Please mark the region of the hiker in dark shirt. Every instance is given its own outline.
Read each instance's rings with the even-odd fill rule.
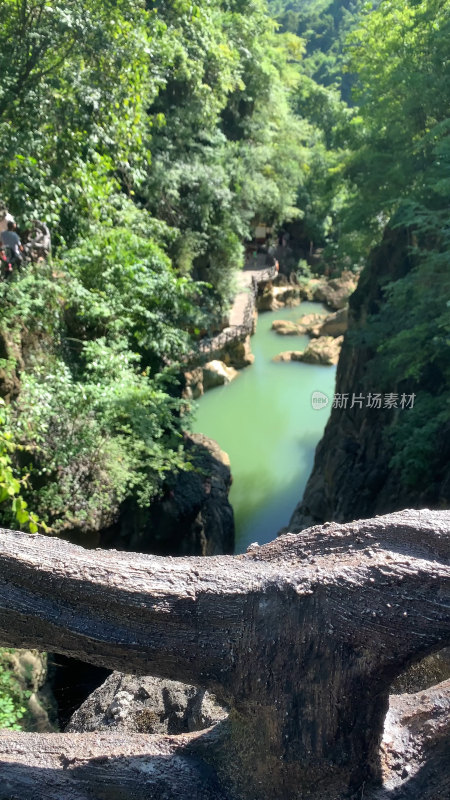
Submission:
[[[2,232],[1,235],[2,248],[5,250],[7,257],[12,263],[17,263],[19,267],[23,261],[22,253],[23,249],[21,241],[16,231],[16,224],[12,221],[8,221],[8,225],[7,230]]]

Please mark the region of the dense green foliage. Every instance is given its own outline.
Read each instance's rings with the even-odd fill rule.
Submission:
[[[400,415],[388,433],[394,454],[391,464],[398,469],[404,482],[410,486],[420,485],[421,481],[439,480],[438,464],[442,459],[441,448],[442,434],[450,428],[450,234],[448,223],[448,200],[450,193],[450,64],[448,58],[448,43],[450,35],[450,2],[433,0],[405,4],[396,0],[391,0],[366,17],[360,28],[351,35],[352,68],[358,75],[359,114],[353,121],[357,134],[354,149],[348,162],[348,172],[353,189],[346,213],[345,225],[349,232],[358,231],[357,243],[362,250],[379,239],[385,225],[408,230],[410,243],[406,275],[386,287],[386,300],[379,314],[371,320],[368,334],[377,347],[378,355],[371,368],[373,375],[387,391],[398,385],[418,395],[412,413]]]
[[[301,212],[301,220],[295,224],[297,236],[307,247],[311,241],[316,247],[327,247],[327,259],[331,264],[335,260],[343,214],[348,198],[350,190],[348,178],[344,175],[344,168],[354,137],[351,122],[352,112],[335,89],[321,86],[308,76],[302,75],[293,96],[293,107],[296,113],[303,121],[303,132],[305,148],[305,167],[297,193],[297,204]]]
[[[31,692],[24,690],[11,667],[9,655],[15,651],[2,648],[0,650],[0,729],[8,728],[14,730],[20,730],[21,726],[18,724],[23,718],[26,713],[26,703]]]
[[[354,81],[353,75],[345,70],[346,58],[345,48],[348,35],[359,23],[362,12],[367,9],[377,8],[380,0],[325,0],[269,0],[270,11],[276,18],[283,30],[289,31],[303,38],[306,44],[306,57],[304,61],[304,72],[319,84],[328,87],[333,85],[338,88],[346,102],[351,102],[351,91]]]
[[[55,532],[99,530],[112,523],[126,497],[146,506],[162,490],[167,474],[184,467],[183,431],[190,424],[185,401],[180,400],[180,363],[201,331],[215,329],[233,292],[235,272],[242,266],[243,242],[258,219],[277,224],[296,215],[296,192],[304,167],[301,123],[291,111],[289,98],[296,85],[301,43],[293,35],[278,36],[261,0],[158,3],[59,0],[55,3],[5,0],[0,9],[0,168],[2,176],[2,199],[24,231],[34,218],[44,219],[53,232],[53,263],[29,266],[11,282],[0,284],[1,330],[23,356],[8,359],[8,368],[20,372],[20,394],[7,416],[15,444],[4,465],[20,483],[22,500],[13,496],[18,524],[28,525],[26,502]],[[13,511],[2,504],[2,519],[9,522]]]
[[[23,498],[23,491],[26,486],[26,478],[18,474],[14,467],[13,459],[14,455],[20,448],[14,441],[12,432],[8,424],[10,416],[2,398],[0,398],[0,504],[2,515],[5,514],[5,518],[9,516],[13,523],[20,526],[24,526],[32,533],[37,533],[40,524],[42,529],[46,529],[45,523],[40,523],[35,513],[29,510],[27,502]]]
[[[193,6],[186,2],[146,4],[139,2],[100,3],[96,0],[27,3],[4,2],[0,19],[2,86],[0,90],[0,162],[3,197],[21,222],[38,216],[51,225],[57,241],[70,245],[88,235],[90,221],[96,216],[102,223],[127,195],[171,226],[170,254],[187,273],[195,258],[224,296],[229,292],[230,273],[241,263],[241,242],[255,216],[277,223],[292,213],[299,167],[296,149],[296,122],[289,109],[288,94],[295,75],[287,62],[301,55],[296,37],[275,37],[274,26],[258,0],[229,4],[218,0]]]
[[[295,110],[310,124],[309,172],[299,188],[298,203],[303,212],[301,236],[325,247],[325,259],[334,267],[364,264],[371,249],[380,241],[386,228],[407,229],[409,241],[403,277],[385,287],[385,301],[364,332],[364,345],[371,343],[378,355],[367,366],[367,383],[386,391],[406,391],[418,395],[412,412],[397,414],[387,427],[386,451],[392,453],[391,466],[397,470],[404,485],[411,487],[440,480],[442,432],[448,432],[450,419],[450,292],[448,206],[450,191],[450,67],[448,57],[450,30],[450,5],[447,0],[363,2],[308,2],[304,0],[271,0],[270,7],[284,29],[304,36],[306,51],[302,75],[295,93]]]
[[[263,4],[252,0],[237,3],[215,2],[192,7],[181,3],[156,3],[158,16],[167,27],[165,34],[171,54],[163,85],[149,109],[153,126],[151,143],[152,161],[147,180],[140,190],[144,202],[154,215],[183,232],[170,249],[176,265],[185,273],[194,262],[194,276],[210,282],[224,297],[230,293],[230,273],[236,265],[242,263],[242,241],[248,236],[252,219],[259,218],[275,225],[294,213],[295,192],[301,171],[299,155],[299,124],[289,110],[288,92],[296,77],[287,59],[297,60],[301,54],[300,43],[293,37],[275,37],[273,24],[265,13]]]

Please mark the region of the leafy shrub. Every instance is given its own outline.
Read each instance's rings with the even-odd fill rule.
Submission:
[[[8,504],[7,516],[11,517],[18,526],[27,528],[30,533],[36,533],[40,523],[43,528],[46,528],[45,524],[39,522],[38,517],[34,513],[29,511],[27,503],[21,494],[26,486],[26,479],[17,476],[17,470],[14,469],[12,456],[19,446],[13,440],[11,431],[7,425],[8,415],[4,401],[0,397],[0,505]]]
[[[23,689],[20,683],[11,668],[9,655],[15,651],[4,649],[0,649],[0,728],[6,728],[19,731],[22,727],[18,724],[23,718],[26,713],[26,702],[30,696],[30,692]]]

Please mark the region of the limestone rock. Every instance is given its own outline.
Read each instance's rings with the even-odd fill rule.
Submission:
[[[333,365],[338,363],[343,337],[334,338],[330,336],[321,336],[320,338],[312,340],[304,352],[301,360],[306,363],[325,365]]]
[[[287,320],[275,320],[272,324],[272,329],[276,333],[283,336],[286,335],[300,335],[304,333],[303,327],[297,323]]]
[[[312,340],[304,351],[285,351],[276,356],[273,360],[277,362],[298,361],[311,364],[324,365],[333,365],[338,362],[341,345],[342,345],[343,337],[334,338],[330,336],[328,337],[322,337]]]
[[[283,362],[298,361],[302,361],[303,351],[283,351],[272,359],[275,362]]]
[[[293,285],[286,286],[274,286],[273,292],[274,300],[282,306],[294,306],[299,305],[302,299],[300,287]]]
[[[183,398],[191,400],[196,399],[203,395],[204,391],[203,382],[203,372],[201,367],[198,367],[191,370],[184,372],[184,379],[185,385],[182,394]]]
[[[238,374],[237,370],[230,366],[219,360],[214,360],[207,363],[203,368],[203,390],[206,391],[209,389],[229,383],[236,378]]]
[[[318,332],[318,336],[328,336],[337,337],[342,336],[346,332],[348,325],[348,306],[345,307],[326,317],[326,318],[321,325]]]
[[[293,285],[274,286],[272,281],[264,286],[262,293],[257,298],[257,307],[258,311],[275,310],[287,306],[298,306],[304,297],[301,287]]]
[[[322,325],[327,316],[325,312],[314,312],[309,314],[303,315],[297,322],[304,330],[307,333],[318,326]]]
[[[315,301],[322,302],[332,309],[337,310],[344,308],[347,304],[349,297],[355,291],[357,284],[357,277],[353,272],[346,271],[338,278],[328,279],[324,279],[310,282],[313,289],[313,297]]]
[[[296,322],[285,320],[275,320],[272,325],[273,330],[280,335],[303,335],[318,336],[321,327],[325,320],[326,316],[324,313],[312,313],[303,316]]]
[[[225,710],[217,704],[213,695],[202,689],[175,681],[146,676],[135,676],[114,672],[99,688],[94,691],[77,711],[72,716],[66,728],[66,732],[115,731],[156,734],[179,734],[205,729],[227,716]]]
[[[254,356],[251,351],[250,335],[243,340],[236,340],[231,342],[224,347],[223,361],[227,367],[233,367],[236,371],[254,363]]]

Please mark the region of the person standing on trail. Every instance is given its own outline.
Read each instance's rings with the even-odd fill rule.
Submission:
[[[7,224],[7,230],[1,233],[1,240],[3,248],[9,250],[11,254],[11,262],[17,262],[20,267],[23,259],[22,255],[23,247],[19,236],[16,231],[16,224],[10,220]]]

